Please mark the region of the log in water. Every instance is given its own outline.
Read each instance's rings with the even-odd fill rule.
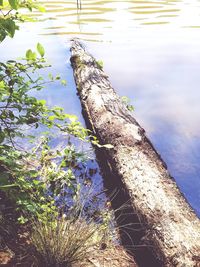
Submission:
[[[141,229],[140,236],[136,243],[137,246],[146,246],[154,258],[158,258],[159,266],[182,266],[189,267],[200,266],[200,221],[195,214],[190,206],[182,195],[175,182],[168,172],[167,167],[145,134],[144,129],[140,126],[115,92],[110,83],[107,76],[93,57],[88,53],[80,42],[73,40],[71,50],[72,55],[71,60],[76,84],[85,116],[93,132],[98,138],[100,143],[113,145],[113,148],[108,149],[104,148],[103,160],[113,174],[111,183],[115,184],[115,179],[120,180],[123,188],[129,193],[132,208],[137,216],[137,220],[140,224]]]

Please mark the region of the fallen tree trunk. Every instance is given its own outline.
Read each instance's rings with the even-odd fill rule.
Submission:
[[[137,215],[137,220],[142,230],[137,238],[136,245],[147,246],[153,257],[157,258],[159,263],[158,266],[182,266],[189,267],[200,266],[200,221],[195,214],[179,190],[175,182],[168,172],[165,164],[146,136],[144,130],[136,121],[117,95],[109,82],[108,78],[94,58],[86,52],[84,48],[79,42],[74,40],[71,49],[72,54],[71,61],[74,72],[75,80],[85,116],[93,132],[99,138],[100,143],[113,145],[113,148],[109,149],[104,148],[103,160],[106,161],[112,173],[112,179],[121,180],[121,185],[129,193],[132,208]],[[146,266],[154,266],[149,262]]]

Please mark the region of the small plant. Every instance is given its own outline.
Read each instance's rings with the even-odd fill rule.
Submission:
[[[122,96],[121,98],[122,102],[126,105],[127,109],[132,112],[133,110],[134,112],[134,106],[129,103],[131,102],[130,99],[126,96]]]
[[[102,70],[103,68],[103,61],[101,60],[97,60],[96,63],[98,67]]]
[[[113,225],[113,214],[105,202],[101,203],[97,206],[93,203],[95,197],[93,190],[89,189],[87,193],[83,191],[84,187],[79,184],[79,189],[74,197],[74,201],[69,210],[59,216],[52,216],[47,214],[46,219],[45,218],[33,220],[31,238],[32,243],[36,249],[36,257],[39,262],[36,266],[41,266],[48,267],[46,266],[60,267],[64,266],[66,267],[73,266],[73,264],[86,262],[89,257],[96,251],[109,247],[114,239],[116,240],[117,235]],[[92,210],[88,212],[87,207]]]
[[[31,238],[33,244],[36,248],[40,258],[41,262],[41,266],[52,266],[56,267],[69,266],[73,263],[81,261],[87,258],[87,254],[93,249],[101,244],[103,237],[103,233],[98,225],[91,221],[86,223],[86,220],[79,218],[65,218],[64,216],[61,218],[56,220],[52,219],[52,220],[48,222],[44,222],[36,221],[33,224],[33,232]]]

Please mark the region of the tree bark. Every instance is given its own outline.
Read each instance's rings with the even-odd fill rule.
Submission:
[[[200,266],[200,221],[180,191],[175,182],[168,172],[166,165],[154,148],[149,139],[146,137],[144,129],[140,126],[115,92],[110,83],[107,76],[93,57],[88,53],[80,42],[73,40],[71,50],[71,61],[74,72],[74,76],[84,113],[87,120],[93,132],[98,138],[100,143],[114,145],[111,149],[103,148],[104,153],[103,160],[106,161],[112,173],[112,179],[120,179],[122,185],[129,193],[132,208],[137,215],[138,221],[144,230],[137,243],[141,245],[147,246],[153,256],[159,260],[159,266],[171,266],[189,267]],[[148,267],[153,266],[149,263]]]

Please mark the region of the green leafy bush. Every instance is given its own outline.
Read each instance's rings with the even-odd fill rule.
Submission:
[[[66,151],[70,136],[77,137],[82,140],[89,141],[88,132],[77,120],[76,116],[64,113],[63,109],[59,107],[55,107],[51,108],[47,107],[45,100],[39,100],[31,95],[31,91],[36,90],[40,90],[45,86],[46,82],[53,82],[60,79],[56,75],[55,79],[52,75],[50,80],[46,81],[40,76],[36,75],[38,70],[48,67],[43,57],[45,52],[41,44],[37,43],[37,47],[38,57],[37,53],[29,49],[26,53],[26,57],[21,62],[10,60],[5,63],[0,63],[0,164],[1,168],[0,181],[0,189],[5,191],[11,197],[21,210],[37,215],[42,213],[46,209],[49,213],[49,207],[53,210],[52,206],[54,197],[46,194],[48,187],[54,183],[54,191],[58,194],[64,185],[72,186],[73,175],[71,168],[66,169],[66,162],[72,160],[68,158],[71,155]],[[48,133],[56,131],[57,135],[64,134],[67,139],[65,143],[65,149],[50,149],[47,139],[29,135],[30,130],[39,128],[41,126],[44,130],[46,126]],[[40,143],[41,149],[37,146],[27,151],[20,144],[29,141],[37,143],[40,139],[44,140]],[[21,221],[24,221],[21,216]]]
[[[76,175],[79,164],[84,162],[86,155],[72,146],[72,139],[77,138],[82,141],[89,142],[91,137],[93,143],[99,147],[112,148],[110,144],[100,145],[96,137],[92,136],[88,130],[84,128],[74,115],[66,114],[61,107],[47,107],[45,100],[39,100],[33,96],[32,91],[44,89],[46,83],[59,81],[61,77],[49,75],[49,81],[37,74],[42,69],[49,67],[44,60],[45,51],[42,45],[38,43],[35,51],[28,49],[24,59],[19,61],[11,60],[0,62],[0,176],[0,190],[4,192],[18,211],[19,216],[18,221],[22,223],[33,221],[32,241],[37,250],[42,262],[42,266],[62,266],[83,259],[91,247],[101,243],[110,221],[107,211],[100,212],[96,210],[99,220],[90,212],[85,212],[86,208],[80,205],[81,186]],[[38,7],[34,1],[9,0],[9,1],[0,0],[0,43],[8,36],[12,37],[19,28],[17,23],[24,19],[17,11],[20,7],[33,8]],[[67,211],[56,203],[56,199],[71,199],[76,205],[69,207]],[[54,147],[49,146],[53,138],[53,133],[62,137],[65,146]],[[29,134],[34,130],[39,132],[38,137]],[[32,142],[28,149],[24,148],[22,144]],[[4,221],[0,220],[0,232],[3,228]],[[67,217],[59,217],[64,211]],[[65,80],[61,80],[62,85],[66,84]],[[41,129],[47,133],[41,135]]]

